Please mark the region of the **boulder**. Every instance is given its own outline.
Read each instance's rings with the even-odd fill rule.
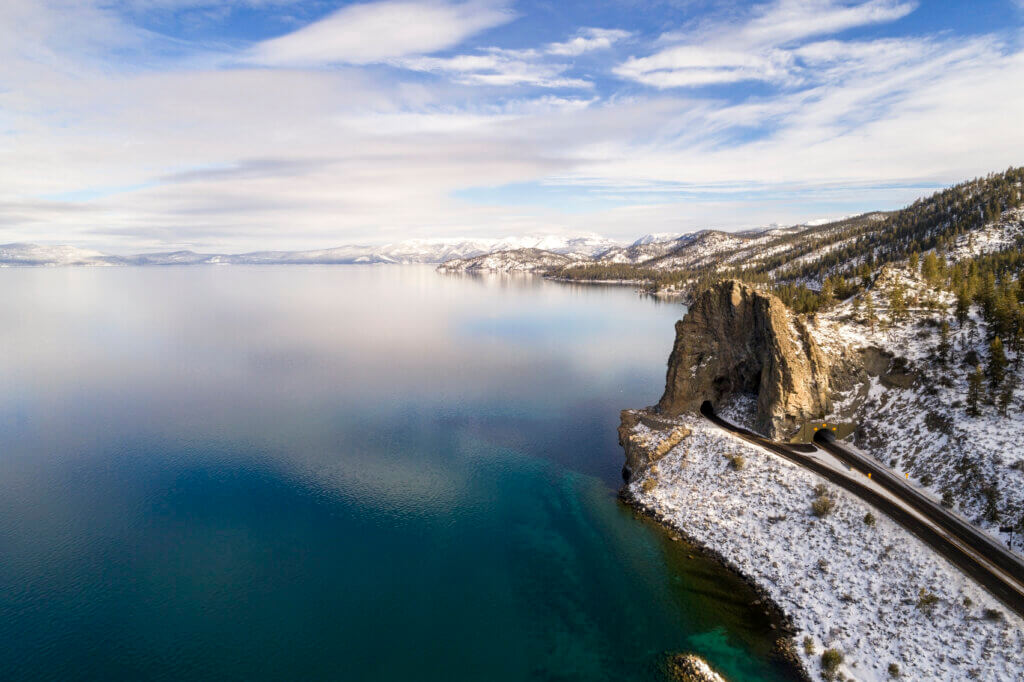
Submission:
[[[736,280],[726,280],[699,294],[683,319],[676,323],[676,339],[669,360],[665,392],[657,407],[659,413],[671,416],[698,409],[705,399],[718,406],[736,392],[757,395],[756,428],[770,437],[777,438],[789,435],[805,421],[820,418],[831,411],[829,362],[811,336],[803,320],[796,316],[776,297]]]
[[[678,682],[726,682],[724,678],[720,675],[703,659],[693,654],[676,654],[669,657],[668,668],[669,678]]]
[[[618,430],[619,444],[623,447],[626,457],[626,463],[623,468],[622,473],[624,480],[629,481],[636,474],[645,470],[664,456],[692,433],[690,429],[683,425],[662,419],[645,411],[631,410],[624,410],[621,414],[620,426]],[[643,434],[637,427],[641,425],[645,428]]]

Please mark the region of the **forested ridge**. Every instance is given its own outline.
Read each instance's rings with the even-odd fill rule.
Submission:
[[[1024,204],[1024,168],[1018,167],[965,182],[919,200],[901,210],[888,213],[871,213],[782,235],[767,241],[761,249],[774,254],[743,259],[743,247],[723,251],[710,261],[694,268],[666,269],[655,266],[676,254],[672,253],[642,264],[591,262],[569,266],[549,274],[561,278],[583,281],[606,280],[641,280],[652,291],[676,288],[694,293],[724,278],[735,278],[770,288],[797,312],[814,312],[837,300],[846,299],[867,289],[882,266],[931,252],[943,264],[955,243]],[[952,271],[943,266],[946,286],[967,290],[967,296],[987,298],[1006,281],[1020,281],[1020,248],[992,256],[962,259]],[[766,240],[750,234],[747,241]],[[682,253],[690,244],[683,244],[677,253]]]

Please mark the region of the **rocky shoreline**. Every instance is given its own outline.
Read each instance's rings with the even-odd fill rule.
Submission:
[[[637,498],[631,491],[627,484],[620,489],[619,499],[638,514],[646,517],[657,523],[691,547],[697,553],[710,559],[743,581],[758,598],[751,606],[764,606],[763,612],[773,621],[772,629],[777,629],[779,635],[772,652],[775,659],[784,665],[791,668],[794,678],[803,682],[813,682],[811,677],[795,651],[795,644],[793,639],[797,632],[793,619],[772,597],[770,593],[755,579],[730,561],[724,554],[690,534],[685,528],[663,513],[657,508]]]

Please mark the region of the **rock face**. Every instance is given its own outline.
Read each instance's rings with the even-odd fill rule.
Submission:
[[[622,473],[625,481],[631,480],[634,474],[644,470],[659,460],[673,448],[691,434],[689,429],[676,423],[664,420],[646,411],[624,410],[621,414],[621,422],[618,431],[619,443],[624,449],[626,460]],[[643,434],[637,432],[638,425],[645,427]]]
[[[659,412],[671,416],[697,409],[705,399],[717,405],[732,394],[740,392],[757,395],[757,429],[774,438],[790,435],[803,421],[819,418],[831,411],[829,363],[809,333],[802,320],[795,317],[778,298],[735,280],[721,283],[699,295],[685,317],[676,324],[676,340],[670,357],[665,392],[657,407]]]

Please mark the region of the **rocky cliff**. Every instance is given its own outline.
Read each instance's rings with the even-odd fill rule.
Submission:
[[[697,409],[705,399],[717,406],[736,392],[757,395],[756,427],[773,438],[790,435],[805,420],[820,418],[831,411],[829,362],[809,333],[803,321],[792,314],[779,299],[736,280],[721,283],[699,295],[684,318],[676,324],[676,340],[670,357],[665,392],[657,407],[659,413],[670,416]]]
[[[619,444],[623,447],[626,460],[622,473],[624,480],[630,480],[634,473],[643,471],[656,462],[669,451],[691,434],[689,429],[674,422],[663,419],[645,410],[624,410],[621,414],[621,422],[618,430]]]

